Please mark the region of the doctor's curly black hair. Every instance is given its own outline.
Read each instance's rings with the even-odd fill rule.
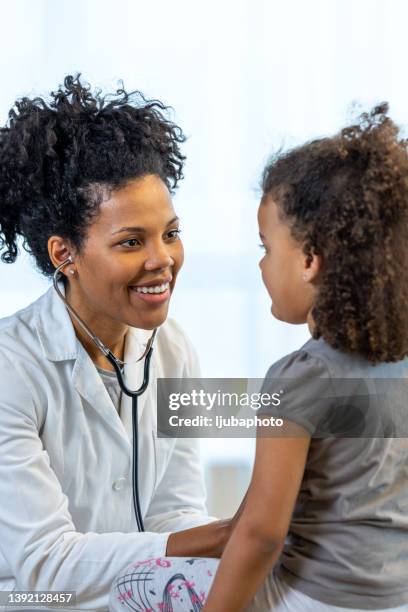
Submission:
[[[408,163],[407,140],[400,137],[398,128],[388,115],[388,103],[382,103],[368,113],[363,113],[355,124],[345,128],[335,136],[313,141],[276,157],[269,163],[264,172],[262,186],[264,194],[276,201],[281,217],[290,226],[292,235],[301,244],[306,255],[314,252],[322,257],[322,269],[317,282],[317,296],[311,313],[315,323],[314,338],[322,337],[334,348],[362,355],[373,363],[397,361],[408,355]]]
[[[47,276],[53,275],[54,268],[48,254],[47,243],[50,236],[59,235],[67,239],[79,250],[84,242],[89,224],[97,214],[102,198],[103,189],[114,190],[124,186],[127,181],[149,174],[157,174],[172,192],[182,177],[184,158],[178,147],[185,139],[181,129],[166,117],[167,106],[157,100],[147,100],[140,91],[127,93],[123,88],[110,95],[101,95],[101,91],[91,92],[90,86],[81,82],[79,75],[65,77],[64,84],[46,100],[40,97],[18,99],[9,113],[8,125],[0,129],[0,249],[2,262],[13,263],[18,256],[18,237],[22,236],[24,248],[33,255],[41,272]]]

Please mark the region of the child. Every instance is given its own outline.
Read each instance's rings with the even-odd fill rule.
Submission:
[[[346,610],[408,610],[408,441],[379,400],[380,415],[348,404],[353,423],[358,425],[348,438],[329,428],[334,435],[315,437],[320,417],[332,417],[336,396],[325,402],[319,401],[314,386],[317,380],[372,379],[408,378],[408,166],[407,143],[399,138],[397,128],[387,115],[388,107],[385,103],[334,137],[316,140],[278,157],[264,170],[263,194],[258,213],[261,241],[266,253],[260,263],[263,280],[272,300],[272,314],[280,320],[294,324],[307,323],[313,337],[303,347],[272,365],[264,385],[265,390],[279,377],[289,381],[289,393],[279,408],[286,421],[281,435],[259,432],[254,469],[242,513],[221,559],[204,612],[238,612],[246,609],[252,599],[251,609],[279,612]],[[385,425],[379,438],[366,436],[372,421],[379,421]],[[387,411],[397,405],[397,385],[388,387]],[[327,414],[320,413],[324,404]]]

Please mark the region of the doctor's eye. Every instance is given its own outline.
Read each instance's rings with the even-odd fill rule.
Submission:
[[[141,244],[141,243],[138,239],[134,238],[121,242],[121,245],[126,247],[131,248],[142,245]]]
[[[167,232],[167,238],[171,240],[176,240],[180,237],[181,231],[181,229],[174,229]]]

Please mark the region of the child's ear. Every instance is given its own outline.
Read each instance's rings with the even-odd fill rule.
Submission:
[[[307,282],[312,282],[316,280],[321,270],[322,266],[322,256],[313,249],[309,253],[304,255],[304,267],[302,275],[302,279]]]

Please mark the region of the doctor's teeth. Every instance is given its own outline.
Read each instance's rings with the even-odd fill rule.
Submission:
[[[161,285],[149,287],[136,287],[136,290],[141,293],[145,293],[156,294],[165,292],[169,287],[169,283],[167,282],[168,283],[164,283]]]

